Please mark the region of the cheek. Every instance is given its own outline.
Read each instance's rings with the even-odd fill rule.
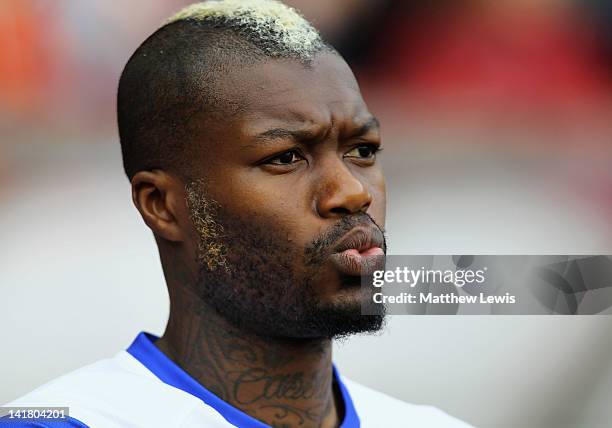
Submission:
[[[220,203],[224,212],[241,219],[245,222],[258,225],[269,230],[270,234],[285,242],[299,244],[308,234],[310,227],[309,219],[313,218],[309,214],[308,196],[297,183],[286,183],[277,178],[276,180],[236,180],[222,192]],[[253,183],[257,183],[256,187]]]

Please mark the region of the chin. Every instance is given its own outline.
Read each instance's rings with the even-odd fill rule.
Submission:
[[[378,305],[363,307],[361,297],[360,288],[341,290],[326,302],[321,302],[321,305],[316,312],[317,326],[314,330],[318,329],[322,336],[331,339],[335,339],[361,333],[372,333],[381,330],[384,326],[386,311],[384,305]]]
[[[381,331],[384,327],[386,319],[384,315],[361,315],[359,319],[352,320],[352,322],[343,326],[345,328],[339,328],[328,336],[329,339],[336,340],[345,338],[353,335],[360,334],[375,333]]]

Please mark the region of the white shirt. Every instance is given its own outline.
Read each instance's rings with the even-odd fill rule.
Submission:
[[[69,407],[70,418],[61,422],[38,420],[34,422],[0,419],[0,427],[81,428],[194,428],[198,427],[223,428],[231,427],[264,428],[268,426],[225,402],[206,389],[179,367],[154,345],[155,336],[141,332],[128,349],[111,358],[98,361],[55,379],[5,406],[14,407]],[[468,425],[447,415],[434,407],[408,404],[340,377],[334,366],[334,375],[340,389],[346,412],[340,428],[416,427],[464,428]]]

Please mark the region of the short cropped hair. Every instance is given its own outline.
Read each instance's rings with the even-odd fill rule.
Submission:
[[[197,152],[197,141],[204,137],[206,120],[220,120],[230,114],[240,111],[241,105],[231,105],[217,86],[227,71],[237,67],[277,58],[295,59],[307,66],[318,52],[334,50],[321,37],[317,30],[296,11],[276,0],[209,0],[186,7],[168,20],[138,47],[123,70],[119,84],[117,102],[118,125],[125,172],[130,180],[138,171],[158,168],[169,169],[187,176],[194,173],[189,162]]]

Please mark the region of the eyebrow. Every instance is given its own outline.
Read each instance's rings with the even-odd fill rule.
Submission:
[[[318,132],[308,129],[294,130],[283,128],[271,128],[254,136],[253,139],[256,143],[261,143],[272,142],[276,140],[292,140],[302,142],[315,140],[322,135]],[[362,136],[373,130],[378,130],[380,127],[380,123],[376,117],[371,116],[368,120],[351,131],[345,138],[352,138]]]
[[[255,136],[254,140],[258,142],[267,142],[282,139],[280,140],[284,140],[291,139],[297,141],[304,141],[313,140],[317,137],[318,133],[310,130],[305,129],[299,130],[292,130],[284,128],[273,128],[265,131]]]
[[[348,134],[347,138],[352,138],[361,136],[365,135],[374,130],[378,131],[380,128],[380,124],[379,120],[375,117],[371,116],[367,121],[358,127]]]

